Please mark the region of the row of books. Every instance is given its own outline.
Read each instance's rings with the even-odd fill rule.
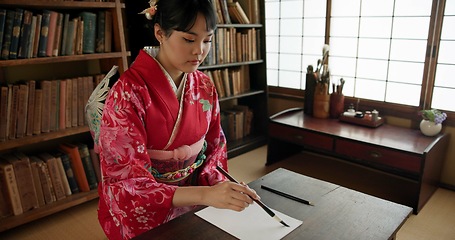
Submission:
[[[248,66],[243,66],[236,68],[228,68],[209,70],[205,70],[203,71],[212,81],[215,85],[219,98],[221,98],[238,95],[246,92],[250,90],[249,71]]]
[[[45,133],[62,130],[68,128],[86,125],[85,112],[85,106],[95,85],[104,77],[104,73],[93,76],[87,76],[71,78],[59,80],[44,80],[40,81],[30,80],[26,82],[19,82],[5,86],[0,86],[0,113],[2,117],[0,121],[0,142]]]
[[[8,153],[0,156],[0,218],[15,215],[19,215],[26,212],[66,198],[74,194],[81,192],[87,192],[96,189],[101,178],[99,167],[99,160],[93,149],[89,149],[87,145],[83,143],[70,144],[64,143],[54,150],[49,152],[42,152],[32,155],[20,152]]]
[[[225,135],[227,140],[237,140],[245,137],[251,134],[252,126],[253,115],[253,111],[247,106],[241,105],[236,105],[231,108],[222,110],[221,113],[221,124]]]
[[[212,44],[211,49],[203,63],[203,65],[210,65],[240,62],[257,60],[261,58],[259,49],[260,43],[260,38],[261,30],[253,28],[244,29],[230,28],[218,28],[215,33],[215,37],[212,40]]]
[[[256,24],[260,23],[259,8],[259,0],[214,0],[213,2],[217,17],[217,24],[230,24],[235,23],[244,24],[248,24],[252,23]]]
[[[70,56],[68,55],[112,52],[112,13],[109,11],[100,11],[96,13],[84,11],[79,13],[64,13],[45,9],[39,12],[35,12],[32,10],[18,8],[16,9],[0,9],[0,45],[1,59],[5,60],[12,59],[21,59],[41,57]]]

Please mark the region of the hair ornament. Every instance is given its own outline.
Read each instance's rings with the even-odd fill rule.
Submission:
[[[151,20],[156,13],[157,9],[156,2],[157,4],[157,1],[151,0],[149,1],[150,7],[146,9],[139,13],[140,14],[145,14],[145,17],[149,20]]]

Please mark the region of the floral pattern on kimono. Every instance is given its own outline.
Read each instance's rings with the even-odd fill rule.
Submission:
[[[199,71],[187,74],[181,102],[177,99],[176,95],[158,62],[144,51],[140,51],[136,60],[128,70],[122,75],[109,92],[103,111],[99,140],[100,146],[100,161],[103,178],[98,190],[100,198],[98,214],[100,223],[109,239],[128,239],[168,221],[190,208],[175,209],[172,204],[173,195],[178,187],[192,185],[196,179],[197,185],[213,185],[225,180],[224,176],[216,170],[216,165],[227,169],[227,160],[226,141],[220,123],[220,111],[217,94],[214,85],[206,75]],[[153,167],[161,173],[179,170],[189,164],[188,160],[180,161],[173,160],[161,161],[150,159],[147,149],[172,150],[184,145],[190,145],[205,137],[207,145],[205,162],[191,175],[176,185],[158,181],[149,171]],[[181,118],[177,130],[173,130],[178,118]],[[171,137],[175,137],[171,144],[167,146]]]

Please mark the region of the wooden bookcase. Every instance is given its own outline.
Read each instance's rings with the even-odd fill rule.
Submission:
[[[253,60],[239,61],[232,61],[224,63],[210,64],[203,64],[198,69],[202,71],[208,71],[220,69],[229,69],[248,68],[248,74],[243,81],[249,81],[250,88],[248,91],[226,97],[220,97],[219,101],[222,110],[230,108],[234,105],[244,105],[249,107],[253,112],[253,119],[251,125],[251,133],[245,137],[235,140],[228,140],[228,156],[231,158],[252,150],[266,144],[267,140],[267,131],[268,117],[267,102],[268,96],[266,76],[266,68],[265,33],[264,2],[259,0],[252,0],[258,2],[258,20],[252,24],[217,24],[217,32],[221,29],[236,29],[237,32],[244,32],[250,29],[259,30],[257,45],[256,49],[258,58]],[[147,46],[156,46],[157,43],[153,41],[153,33],[150,25],[143,15],[136,14],[149,6],[145,2],[129,1],[124,4],[126,4],[126,12],[128,35],[128,39],[135,39],[129,44],[133,60],[137,55],[139,50]],[[223,43],[220,47],[215,36],[213,44],[219,48],[228,48]],[[224,0],[214,0],[218,2]],[[246,2],[252,2],[251,0],[247,0]],[[217,50],[212,48],[212,51]]]
[[[22,80],[34,80],[59,79],[104,73],[108,72],[113,65],[119,66],[119,73],[124,72],[128,67],[128,59],[131,54],[127,49],[124,30],[124,21],[125,3],[120,0],[113,0],[109,2],[67,1],[36,0],[32,1],[26,0],[1,0],[0,8],[7,9],[25,9],[38,13],[45,9],[76,14],[83,11],[110,11],[112,15],[112,51],[107,53],[99,53],[65,56],[30,58],[7,60],[0,60],[0,82],[10,84]],[[60,130],[0,142],[0,155],[16,151],[30,152],[54,148],[64,141],[92,141],[87,126],[79,126]],[[88,201],[97,198],[98,194],[96,190],[74,194],[66,198],[26,212],[20,215],[7,217],[0,220],[0,232],[4,231],[55,213]]]

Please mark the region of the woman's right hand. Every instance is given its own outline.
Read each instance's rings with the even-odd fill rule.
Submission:
[[[203,196],[203,201],[206,205],[218,208],[230,209],[236,211],[241,211],[253,203],[253,199],[260,199],[260,198],[253,189],[249,188],[247,185],[235,183],[230,181],[225,181],[205,189],[206,190]]]

